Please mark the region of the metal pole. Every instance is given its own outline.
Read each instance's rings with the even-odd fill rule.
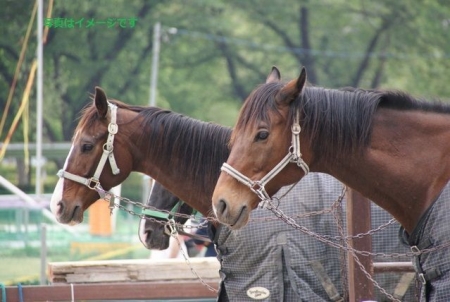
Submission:
[[[37,108],[36,141],[36,194],[38,197],[43,193],[42,180],[42,132],[43,100],[43,33],[43,0],[38,0],[37,25],[37,58],[38,62],[37,71]]]
[[[44,285],[48,282],[45,281],[47,280],[46,276],[47,256],[47,228],[45,224],[41,224],[41,255],[40,253],[41,258],[40,277],[40,285]]]
[[[161,38],[161,25],[159,21],[154,26],[153,33],[153,37],[152,60],[151,73],[150,86],[150,90],[149,105],[153,107],[156,106],[157,81],[158,75],[159,58]],[[150,177],[145,175],[144,174],[142,181],[142,202],[145,203],[150,193]]]
[[[161,35],[161,25],[158,21],[154,26],[153,37],[152,63],[151,72],[150,95],[149,105],[151,106],[155,106],[156,104],[157,80],[158,74],[159,55],[160,51]]]

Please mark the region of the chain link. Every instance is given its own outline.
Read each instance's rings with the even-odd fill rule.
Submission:
[[[195,222],[196,218],[195,215],[191,214],[174,213],[169,210],[165,210],[154,207],[149,205],[145,205],[140,202],[133,201],[127,198],[119,196],[110,192],[110,197],[123,202],[128,205],[134,206],[140,209],[140,211],[146,209],[155,211],[160,212],[165,214],[169,214],[174,217],[190,219]],[[119,203],[114,203],[112,208],[117,208],[133,216],[163,225],[168,225],[167,221],[163,221],[146,215],[135,211],[124,206]],[[188,229],[199,228],[203,228],[207,227],[207,221],[217,221],[217,219],[210,217],[206,217],[205,220],[201,223],[193,225],[186,225],[176,222],[177,228],[184,228]]]

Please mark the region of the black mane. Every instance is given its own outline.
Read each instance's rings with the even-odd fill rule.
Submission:
[[[231,129],[216,124],[203,122],[177,113],[152,107],[144,108],[138,113],[144,117],[144,121],[142,127],[149,127],[149,129],[160,129],[160,131],[151,131],[150,137],[141,138],[146,141],[149,148],[155,150],[158,155],[158,160],[165,162],[171,163],[173,167],[176,167],[180,174],[194,179],[195,182],[201,182],[203,189],[212,193],[220,173],[220,167],[226,160],[229,154],[229,150],[227,146],[231,133]]]

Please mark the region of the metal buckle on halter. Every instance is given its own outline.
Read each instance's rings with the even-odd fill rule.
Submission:
[[[109,123],[108,128],[109,133],[112,134],[117,134],[118,130],[118,125],[115,123]]]
[[[262,201],[263,200],[268,199],[269,197],[267,193],[263,184],[259,181],[254,181],[250,188],[254,193],[258,195]]]
[[[113,145],[107,142],[103,145],[103,150],[109,153],[111,153],[112,152],[114,148]]]
[[[291,145],[288,149],[288,153],[292,155],[291,156],[290,162],[297,162],[297,158],[298,160],[296,153],[295,155],[294,146]]]
[[[98,190],[96,189],[100,187],[100,183],[99,180],[93,177],[89,178],[87,183],[86,186],[93,190]]]
[[[291,128],[291,132],[296,135],[300,134],[301,130],[301,128],[299,124],[296,123],[292,125]]]

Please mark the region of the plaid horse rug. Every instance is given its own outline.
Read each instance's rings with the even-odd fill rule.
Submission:
[[[407,234],[403,229],[400,229],[400,236],[402,241],[409,246],[414,254],[413,262],[417,276],[417,280],[421,284],[420,301],[434,302],[441,301],[450,301],[450,183],[448,183],[439,197],[421,219],[415,229],[411,234]]]

